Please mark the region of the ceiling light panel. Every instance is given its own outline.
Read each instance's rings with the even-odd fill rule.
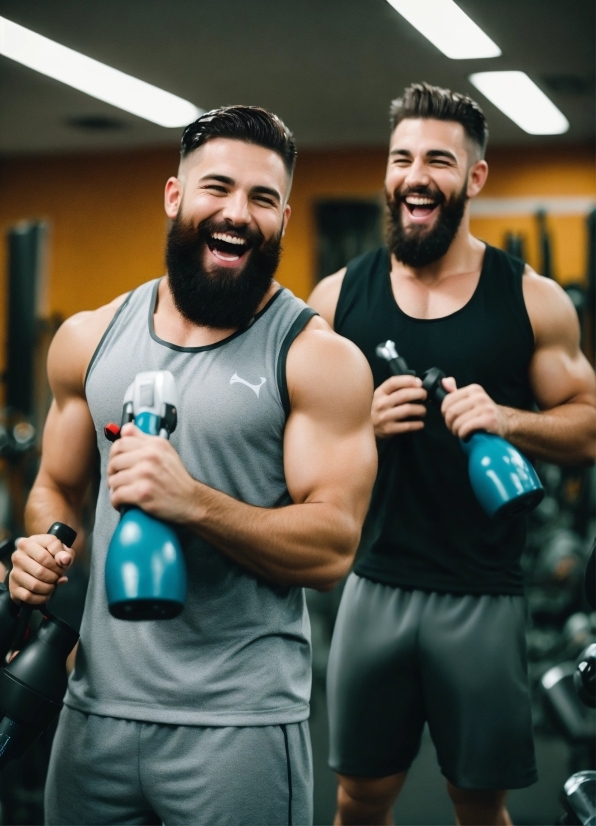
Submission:
[[[554,104],[531,79],[526,73],[519,71],[502,71],[500,72],[484,72],[472,74],[469,79],[480,92],[524,131],[533,135],[563,134],[569,129],[569,121]]]
[[[471,20],[453,0],[388,0],[391,6],[395,9],[445,55],[452,59],[493,58],[501,55],[501,50],[483,31],[478,25]]]
[[[196,119],[202,113],[195,105],[179,97],[61,45],[26,28],[0,17],[0,54],[89,95],[161,126],[170,128],[184,126]]]

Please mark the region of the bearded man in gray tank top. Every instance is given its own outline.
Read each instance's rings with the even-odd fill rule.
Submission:
[[[47,365],[54,398],[45,427],[41,467],[26,507],[26,524],[32,536],[19,541],[10,578],[11,596],[30,605],[41,604],[66,577],[73,553],[43,531],[56,519],[80,529],[81,505],[99,457],[101,480],[93,538],[90,581],[77,656],[55,739],[46,788],[46,819],[54,824],[272,824],[312,822],[312,771],[307,725],[310,685],[310,630],[302,587],[329,590],[348,572],[359,538],[376,470],[376,454],[369,412],[373,389],[369,368],[357,347],[333,333],[312,310],[273,280],[290,211],[288,200],[295,156],[293,136],[277,117],[259,108],[236,106],[208,112],[184,131],[179,172],[165,183],[165,212],[172,223],[167,242],[167,275],[95,311],[75,315],[56,333]],[[178,527],[188,572],[188,592],[184,612],[170,621],[124,622],[109,615],[104,584],[105,554],[122,505],[133,505]],[[170,441],[145,435],[129,423],[111,449],[103,435],[104,424],[119,419],[125,390],[139,371],[170,369],[179,390],[179,424]]]
[[[379,469],[355,569],[343,593],[329,660],[330,765],[339,775],[337,824],[391,824],[391,809],[417,753],[424,724],[428,724],[459,824],[509,824],[505,790],[529,785],[536,780],[525,653],[523,584],[520,563],[525,534],[524,517],[492,522],[475,499],[467,474],[467,460],[457,440],[481,429],[506,438],[527,455],[562,464],[594,463],[596,444],[595,375],[580,350],[577,316],[570,301],[557,283],[539,276],[521,261],[487,245],[469,233],[469,201],[481,192],[489,170],[483,156],[489,131],[480,107],[466,96],[423,83],[410,86],[391,106],[391,138],[385,185],[389,217],[387,246],[362,256],[318,285],[309,302],[334,329],[360,346],[369,361],[376,382],[371,414],[379,451]],[[442,410],[428,409],[420,378],[409,375],[388,378],[387,365],[375,356],[375,346],[388,338],[418,376],[435,366],[447,373]]]

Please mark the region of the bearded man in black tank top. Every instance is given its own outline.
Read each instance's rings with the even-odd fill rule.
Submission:
[[[392,134],[385,184],[389,217],[388,246],[362,256],[318,285],[309,301],[336,331],[355,342],[366,355],[376,380],[372,414],[379,452],[379,471],[354,573],[348,578],[335,629],[329,664],[330,765],[339,775],[337,824],[391,823],[391,809],[419,747],[423,725],[428,723],[459,824],[509,824],[505,790],[529,785],[536,780],[525,656],[523,584],[519,562],[525,539],[524,517],[505,522],[491,521],[476,502],[467,475],[467,460],[457,441],[480,429],[503,436],[529,456],[563,464],[589,463],[595,460],[596,399],[594,374],[579,348],[579,332],[574,307],[557,284],[534,273],[528,266],[470,235],[469,200],[480,193],[489,171],[483,156],[489,131],[482,111],[471,98],[426,84],[413,84],[391,107]],[[388,377],[387,366],[375,356],[376,344],[393,338],[399,352],[418,375],[434,365],[448,373],[443,385],[449,392],[439,411],[426,406],[426,392],[417,376]]]

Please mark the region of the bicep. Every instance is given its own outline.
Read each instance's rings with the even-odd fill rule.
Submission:
[[[596,383],[594,372],[580,348],[580,330],[576,312],[569,299],[558,285],[553,282],[534,275],[524,277],[524,295],[535,335],[536,345],[529,369],[529,377],[534,396],[540,408],[546,410],[570,402],[583,402],[596,405]]]
[[[529,377],[534,396],[540,409],[545,410],[570,402],[581,402],[596,405],[596,380],[591,366],[579,348],[570,348],[559,344],[553,343],[549,345],[537,348],[530,364]]]
[[[337,361],[330,352],[317,354],[311,351],[310,370],[302,370],[298,381],[300,385],[293,395],[293,402],[284,437],[284,465],[289,493],[295,503],[314,502],[328,502],[348,511],[359,519],[364,519],[376,472],[377,454],[370,416],[370,408],[372,397],[372,377],[363,356],[352,353],[345,361]],[[346,342],[342,342],[339,349],[345,348]]]
[[[96,462],[97,452],[95,428],[85,399],[78,396],[68,396],[59,403],[54,399],[47,417],[43,435],[42,458],[36,484],[55,488],[74,499],[82,498],[85,494]]]
[[[42,445],[42,457],[36,486],[44,485],[58,489],[72,498],[82,497],[85,493],[91,476],[97,452],[95,429],[84,393],[84,373],[88,360],[89,343],[81,333],[84,327],[76,317],[63,325],[52,342],[48,356],[48,378],[53,395],[53,400],[45,423]]]

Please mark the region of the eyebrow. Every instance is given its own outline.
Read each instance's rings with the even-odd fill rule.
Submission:
[[[251,193],[262,194],[266,194],[272,197],[276,200],[281,203],[281,195],[276,189],[261,185],[258,185],[251,188]],[[204,182],[208,180],[213,180],[232,186],[236,184],[235,180],[227,176],[216,174],[209,174],[200,178],[200,182]]]
[[[447,150],[441,149],[437,149],[435,150],[430,150],[426,153],[426,157],[431,158],[447,158],[458,164],[456,156]],[[395,149],[390,151],[390,156],[401,156],[411,158],[412,154],[409,150],[403,149]]]

